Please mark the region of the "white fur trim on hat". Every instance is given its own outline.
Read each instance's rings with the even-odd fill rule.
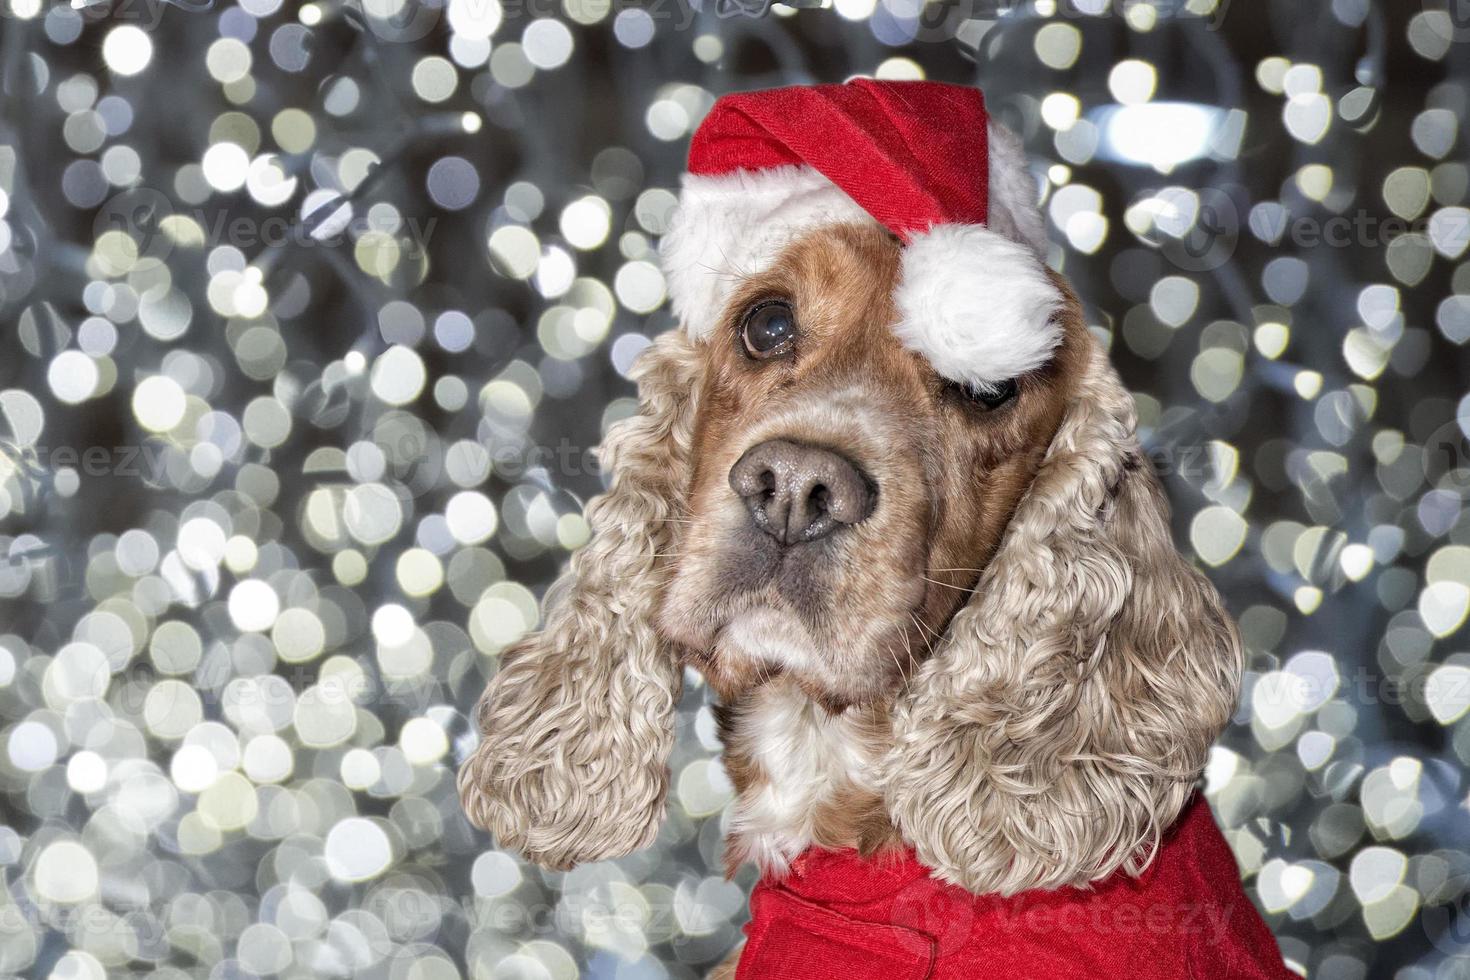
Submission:
[[[1064,299],[1035,251],[981,225],[940,225],[912,238],[902,254],[902,279],[894,295],[901,319],[894,330],[905,346],[924,355],[938,374],[954,381],[983,388],[1011,379],[1045,364],[1062,339],[1062,328],[1054,318]]]
[[[677,212],[659,248],[673,308],[688,334],[696,339],[708,336],[718,322],[724,306],[740,278],[765,271],[785,247],[808,232],[832,224],[875,221],[857,203],[820,173],[808,167],[791,165],[759,171],[737,171],[715,176],[685,175]]]
[[[907,345],[927,355],[939,373],[961,382],[995,383],[1040,366],[1060,340],[1060,330],[1049,319],[1061,296],[1047,278],[1043,264],[1047,243],[1044,221],[1038,206],[1038,190],[1019,139],[1002,126],[989,125],[988,227],[943,225],[915,237],[904,250],[904,281],[896,293],[904,321],[898,328]],[[690,336],[699,340],[713,331],[739,279],[765,271],[787,245],[818,227],[875,220],[835,184],[810,167],[793,165],[764,170],[684,176],[679,206],[659,247],[673,310]],[[1034,322],[1017,317],[1030,311]]]

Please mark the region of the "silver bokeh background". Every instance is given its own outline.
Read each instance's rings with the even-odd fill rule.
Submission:
[[[526,866],[463,821],[452,773],[473,742],[466,716],[502,648],[536,623],[536,598],[586,533],[580,506],[601,484],[590,446],[632,406],[627,367],[650,336],[672,325],[655,256],[691,131],[720,92],[870,74],[982,84],[994,113],[1025,136],[1049,220],[1053,264],[1072,278],[1139,403],[1147,442],[1172,494],[1178,543],[1208,570],[1240,620],[1252,654],[1246,696],[1208,771],[1209,796],[1289,962],[1324,979],[1470,977],[1470,660],[1463,627],[1470,602],[1469,173],[1462,121],[1470,112],[1470,6],[1460,0],[959,0],[839,0],[813,10],[591,0],[367,0],[351,3],[0,0],[0,910],[0,973],[34,976],[681,978],[698,976],[737,941],[752,871],[723,881],[720,822],[729,798],[704,690],[688,685],[665,834],[650,852],[557,876]]]

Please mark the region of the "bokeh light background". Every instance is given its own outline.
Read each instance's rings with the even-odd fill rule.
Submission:
[[[1470,598],[1470,360],[1470,173],[1461,121],[1470,113],[1470,22],[1464,2],[1340,0],[832,0],[824,10],[591,0],[363,0],[352,3],[0,0],[0,861],[0,973],[36,976],[682,978],[699,976],[737,941],[752,872],[721,878],[721,814],[729,800],[703,688],[687,689],[666,831],[652,851],[559,876],[528,867],[465,824],[452,774],[473,743],[465,717],[503,647],[537,622],[537,596],[587,531],[579,511],[601,483],[589,446],[633,405],[626,371],[649,336],[672,325],[654,249],[669,216],[688,134],[720,92],[865,74],[981,83],[994,113],[1025,135],[1049,221],[1054,265],[1072,277],[1132,390],[1176,507],[1178,541],[1208,569],[1240,619],[1252,654],[1246,696],[1208,771],[1208,790],[1257,900],[1297,969],[1335,980],[1470,977],[1470,660],[1463,627]]]

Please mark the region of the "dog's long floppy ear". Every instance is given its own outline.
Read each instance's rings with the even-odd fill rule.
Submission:
[[[1088,337],[1084,376],[1035,480],[1018,507],[998,553],[981,577],[974,598],[955,616],[941,649],[917,671],[895,714],[896,746],[886,762],[887,803],[897,827],[939,877],[973,891],[1006,893],[1096,882],[1119,868],[1139,874],[1194,790],[1212,743],[1230,719],[1243,666],[1239,636],[1212,585],[1179,556],[1171,542],[1166,499],[1136,440],[1134,403],[1103,354]]]
[[[546,595],[544,629],[509,648],[476,709],[481,741],[459,772],[458,788],[469,819],[537,864],[559,869],[628,853],[652,843],[662,822],[681,673],[673,653],[655,633],[652,619],[668,557],[677,545],[681,502],[685,493],[699,369],[694,350],[679,330],[660,336],[637,362],[641,411],[610,429],[600,455],[610,474],[610,488],[585,508],[594,537],[572,557],[570,567]]]

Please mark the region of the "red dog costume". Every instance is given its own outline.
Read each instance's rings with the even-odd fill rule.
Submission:
[[[1011,897],[977,896],[937,880],[909,854],[896,861],[863,860],[853,852],[812,849],[799,856],[785,880],[763,879],[752,894],[747,946],[739,965],[737,980],[959,980],[984,976],[1017,980],[1092,980],[1125,976],[1133,980],[1291,980],[1296,976],[1284,967],[1274,938],[1242,889],[1236,863],[1203,798],[1196,798],[1164,841],[1154,863],[1136,880],[1120,873],[1091,890],[1030,891]]]
[[[1095,980],[1099,977],[1127,977],[1131,980],[1292,980],[1269,929],[1246,896],[1230,850],[1203,799],[1197,798],[1166,838],[1151,866],[1138,880],[1120,873],[1091,890],[1063,889],[1010,896],[976,895],[935,879],[911,854],[897,861],[861,860],[854,851],[808,851],[795,861],[785,880],[762,879],[751,897],[751,918],[736,980],[959,980],[971,977],[1003,977],[1007,980]]]

